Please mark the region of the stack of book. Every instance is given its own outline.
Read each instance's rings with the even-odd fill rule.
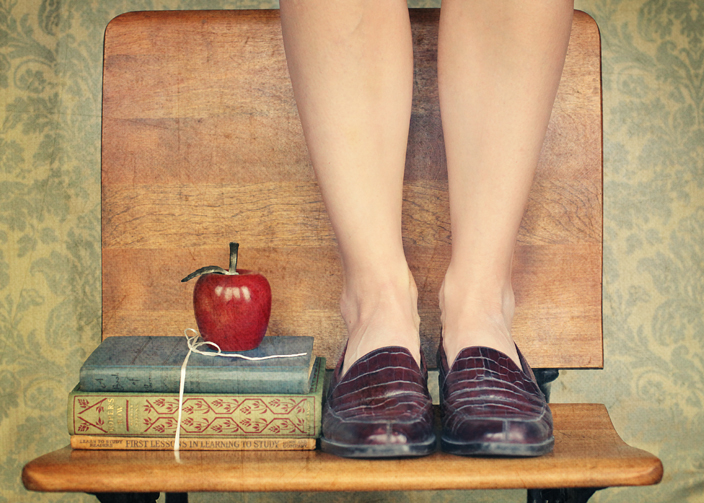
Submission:
[[[180,428],[179,450],[299,450],[314,449],[320,431],[325,359],[313,357],[313,337],[267,336],[257,349],[240,353],[252,357],[304,353],[304,356],[251,361],[242,359],[207,356],[194,353],[189,357],[185,375]],[[80,370],[80,382],[68,396],[68,427],[73,449],[173,450],[178,421],[179,391],[182,364],[189,350],[184,337],[123,336],[106,338],[87,360]]]

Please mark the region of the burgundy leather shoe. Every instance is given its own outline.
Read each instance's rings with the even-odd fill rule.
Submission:
[[[494,349],[483,347],[471,347],[461,350],[450,370],[442,343],[438,352],[439,381],[441,400],[442,422],[442,449],[446,452],[459,455],[492,456],[539,456],[551,451],[554,444],[552,415],[548,405],[527,362],[518,350],[523,371],[508,356]]]
[[[408,349],[401,347],[385,347],[370,352],[352,365],[344,376],[340,375],[345,355],[340,360],[333,374],[323,409],[321,446],[323,451],[340,456],[369,458],[425,456],[435,450],[435,435],[433,431],[433,415],[431,399],[427,387],[427,370],[423,358],[421,370]]]

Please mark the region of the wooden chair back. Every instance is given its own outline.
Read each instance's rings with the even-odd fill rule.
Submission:
[[[205,265],[228,265],[228,242],[240,242],[240,267],[258,270],[268,277],[274,293],[269,335],[315,335],[315,352],[334,364],[346,336],[338,305],[341,282],[336,244],[310,164],[288,75],[277,10],[271,11],[197,11],[129,13],[112,20],[105,34],[103,104],[102,209],[103,337],[127,335],[181,335],[186,327],[196,327],[192,309],[192,284],[179,281],[190,272]],[[600,44],[597,26],[585,13],[576,12],[566,65],[516,251],[514,281],[518,301],[513,335],[535,368],[601,367],[602,147],[601,130]],[[451,242],[447,192],[447,177],[436,82],[437,9],[411,11],[415,60],[415,84],[404,188],[403,230],[405,251],[420,290],[421,336],[428,361],[433,363],[441,329],[436,295],[449,259]]]

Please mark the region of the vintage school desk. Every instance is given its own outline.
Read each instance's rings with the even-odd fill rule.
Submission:
[[[259,270],[269,278],[274,293],[270,334],[315,335],[315,352],[333,366],[346,336],[338,310],[340,278],[334,239],[309,162],[285,61],[278,12],[274,11],[199,11],[127,13],[110,22],[105,35],[102,145],[102,237],[103,337],[132,334],[177,335],[194,325],[190,286],[178,280],[199,267],[211,264],[227,265],[227,242],[240,242],[240,267]],[[168,502],[185,501],[189,491],[348,491],[526,488],[529,501],[585,501],[599,487],[657,484],[663,474],[659,458],[625,444],[614,430],[605,407],[599,404],[553,404],[556,443],[553,453],[536,459],[463,458],[438,452],[426,458],[394,460],[346,460],[319,452],[182,452],[180,464],[171,452],[75,451],[67,447],[31,461],[24,467],[23,480],[29,490],[97,493],[102,501],[154,501],[157,492],[166,492]],[[602,135],[599,31],[591,17],[576,11],[566,65],[530,201],[520,233],[515,260],[516,314],[514,336],[546,387],[560,369],[599,369],[603,364],[601,321],[602,205]],[[411,11],[415,59],[415,87],[404,190],[404,245],[419,288],[423,349],[432,366],[440,332],[437,291],[449,258],[450,234],[445,161],[436,84],[436,43],[439,12],[432,9]]]

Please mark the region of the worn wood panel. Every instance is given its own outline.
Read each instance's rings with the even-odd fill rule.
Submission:
[[[113,164],[104,177],[104,184],[123,179],[133,183],[153,183],[155,179],[193,182],[205,181],[231,183],[233,170],[249,172],[249,180],[265,180],[279,172],[269,166],[286,167],[290,175],[311,177],[303,137],[286,68],[277,11],[220,12],[178,13],[130,13],[113,20],[106,33],[104,104],[104,148]],[[538,176],[600,177],[600,149],[601,125],[598,29],[589,17],[577,12],[563,77],[556,100]],[[434,9],[413,10],[415,85],[406,179],[446,179],[446,174],[436,82],[436,51],[438,11]]]
[[[103,336],[141,334],[177,335],[193,323],[190,301],[191,285],[177,282],[190,271],[207,264],[227,265],[227,242],[241,242],[242,266],[263,271],[274,288],[271,332],[316,336],[316,351],[334,365],[345,335],[338,309],[340,282],[335,240],[309,162],[286,67],[277,11],[134,12],[119,17],[107,27],[105,46],[103,129]],[[600,73],[598,29],[587,15],[576,13],[566,64],[531,196],[519,236],[514,279],[518,304],[513,334],[534,367],[601,367],[601,232],[602,218]],[[437,96],[435,43],[437,35],[438,10],[412,11],[415,64],[415,83],[404,192],[404,245],[420,291],[422,348],[432,365],[440,331],[437,291],[449,257],[450,235],[445,158]]]
[[[662,478],[663,470],[660,460],[647,452],[628,446],[618,436],[603,404],[553,404],[552,409],[555,422],[555,445],[553,453],[537,458],[475,458],[455,456],[439,452],[425,458],[388,460],[345,459],[316,451],[250,452],[185,451],[180,454],[181,461],[177,463],[172,452],[156,451],[81,451],[67,447],[36,459],[25,466],[22,477],[26,488],[37,491],[124,492],[272,491],[385,491],[532,488],[605,487],[655,484]]]
[[[166,248],[175,246],[202,247],[229,239],[234,235],[250,246],[318,246],[324,241],[329,245],[335,238],[316,183],[296,181],[269,182],[264,183],[229,185],[142,184],[138,185],[124,184],[105,186],[102,197],[110,203],[103,210],[103,248]],[[517,242],[525,245],[581,243],[594,244],[601,242],[601,221],[591,208],[600,205],[600,185],[587,180],[542,180],[534,184]],[[405,183],[404,192],[403,234],[405,243],[431,246],[450,245],[451,237],[447,182],[424,182],[414,181]]]

